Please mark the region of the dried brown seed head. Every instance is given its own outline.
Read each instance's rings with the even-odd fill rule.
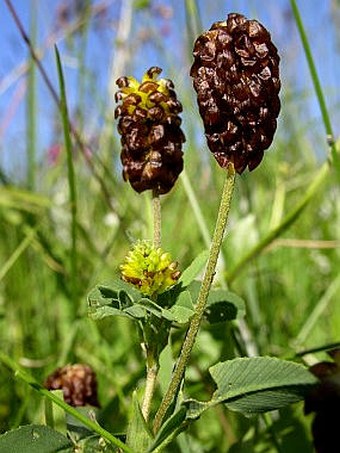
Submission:
[[[257,20],[248,20],[242,15],[233,13],[228,15],[227,20],[213,24],[210,30],[199,36],[194,45],[194,62],[191,68],[191,74],[197,95],[199,110],[203,120],[208,145],[221,167],[226,168],[229,162],[233,163],[236,171],[241,174],[248,165],[250,171],[258,166],[262,159],[264,152],[271,144],[277,125],[276,120],[280,110],[280,101],[278,95],[280,89],[279,68],[280,58],[268,32]]]
[[[52,374],[48,376],[44,384],[45,387],[50,390],[54,390],[61,389],[63,392],[65,402],[73,406],[82,406],[89,405],[99,407],[97,395],[97,383],[96,376],[92,368],[87,365],[81,364],[76,364],[72,365],[68,365],[56,369]]]

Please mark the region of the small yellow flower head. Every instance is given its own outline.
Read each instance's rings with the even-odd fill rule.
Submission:
[[[160,248],[155,248],[147,241],[138,241],[133,247],[127,255],[124,262],[120,267],[122,279],[127,282],[132,284],[138,288],[143,295],[150,296],[154,296],[160,294],[168,289],[176,283],[181,273],[177,268],[179,263],[172,261],[169,253],[165,252]]]

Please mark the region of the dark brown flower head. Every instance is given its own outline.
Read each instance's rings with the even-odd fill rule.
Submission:
[[[75,364],[58,368],[50,375],[47,378],[44,384],[45,387],[50,390],[54,390],[61,389],[63,392],[65,402],[73,406],[82,406],[89,405],[99,407],[97,395],[97,382],[95,373],[88,365],[80,364]]]
[[[123,166],[123,176],[138,193],[150,189],[162,194],[169,192],[183,169],[183,158],[182,148],[185,138],[180,126],[181,120],[178,114],[182,111],[182,107],[176,96],[172,81],[165,79],[157,79],[162,70],[157,67],[151,67],[144,75],[141,83],[131,77],[120,77],[116,82],[119,88],[115,96],[116,102],[120,103],[115,110],[115,118],[118,118],[118,132],[120,133],[122,146],[121,159]]]
[[[256,20],[248,20],[242,15],[233,13],[228,15],[227,20],[213,24],[210,30],[199,36],[194,45],[194,62],[191,68],[191,74],[198,99],[199,110],[204,123],[208,146],[221,167],[226,168],[229,162],[233,163],[236,171],[241,174],[247,166],[252,170],[258,166],[262,159],[264,152],[271,144],[277,125],[276,121],[280,108],[280,103],[278,95],[280,89],[279,70],[279,56],[268,31]]]

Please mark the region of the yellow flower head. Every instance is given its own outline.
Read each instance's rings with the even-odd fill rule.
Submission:
[[[160,107],[164,112],[166,114],[177,113],[182,110],[182,105],[174,98],[173,83],[168,79],[161,78],[157,79],[162,70],[158,67],[152,67],[143,75],[141,83],[133,77],[121,77],[116,82],[120,89],[116,94],[116,102],[123,101],[123,104],[126,108],[126,113],[132,115],[135,111],[137,107],[144,110],[145,114],[150,118],[152,118],[152,111],[150,115],[149,111],[156,106]]]
[[[121,275],[123,280],[132,284],[137,287],[145,296],[155,296],[167,290],[176,283],[181,274],[178,269],[178,263],[173,261],[169,253],[165,252],[160,248],[155,248],[147,241],[138,241],[133,247],[127,255],[122,265],[120,265]]]

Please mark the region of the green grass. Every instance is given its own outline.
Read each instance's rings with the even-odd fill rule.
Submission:
[[[68,81],[62,69],[63,53],[59,44],[58,68],[59,82],[52,86],[62,101],[61,108],[56,104],[55,125],[63,148],[56,165],[48,165],[37,158],[39,114],[43,101],[37,94],[38,68],[30,64],[27,90],[27,176],[24,181],[1,169],[0,204],[0,340],[2,352],[23,368],[40,383],[58,366],[73,362],[89,363],[97,373],[102,408],[99,420],[103,428],[114,434],[124,432],[131,409],[132,393],[144,378],[144,361],[134,326],[126,319],[104,320],[96,323],[87,317],[86,295],[95,284],[108,279],[115,274],[132,241],[141,238],[150,238],[150,194],[137,195],[123,180],[118,169],[120,145],[114,130],[111,108],[107,95],[100,92],[86,62],[88,31],[93,13],[86,7],[82,18],[85,27],[66,30],[64,38],[76,47],[79,43],[79,92],[77,109],[82,112],[77,132],[67,122]],[[254,172],[238,178],[231,209],[229,225],[223,248],[223,262],[218,273],[218,284],[227,284],[246,301],[247,315],[241,333],[248,336],[249,351],[282,358],[295,357],[298,352],[339,341],[340,323],[339,292],[340,245],[338,175],[334,169],[336,146],[339,154],[339,143],[331,144],[330,159],[320,163],[318,143],[311,142],[303,116],[289,122],[297,109],[289,93],[295,87],[287,86],[281,96],[283,115],[287,120],[279,131],[261,166]],[[173,254],[183,270],[196,255],[206,248],[213,231],[224,175],[206,149],[201,149],[199,134],[203,133],[188,74],[178,76],[179,97],[183,102],[187,141],[185,147],[185,173],[170,194],[162,198],[162,246]],[[200,451],[196,445],[205,445],[205,451],[255,451],[255,445],[274,451],[311,451],[310,418],[305,418],[300,404],[285,410],[271,419],[248,419],[220,407],[204,415],[169,451]],[[187,375],[189,396],[205,398],[212,390],[206,368],[217,362],[235,356],[234,331],[229,325],[214,329],[203,324]],[[0,363],[0,432],[28,423],[42,423],[44,401],[39,394]],[[332,117],[325,103],[307,35],[303,34],[302,39],[315,88],[309,95],[318,100],[327,134],[332,134]],[[181,50],[185,54],[202,22],[196,1],[185,1],[187,37]],[[95,109],[100,120],[95,125],[93,154],[87,158],[87,126]],[[147,9],[133,10],[133,21],[142,20],[146,14],[153,30],[157,32],[157,20]],[[178,353],[184,333],[183,328],[173,333],[173,350]],[[308,363],[326,358],[322,351],[307,355]],[[300,34],[304,27],[293,0],[294,15]],[[170,67],[163,76],[169,77],[179,69]],[[129,62],[118,62],[127,71],[134,64]],[[174,60],[164,41],[159,46],[169,52],[169,62]],[[132,35],[126,38],[132,46],[138,46]],[[190,55],[185,60],[190,65]]]

